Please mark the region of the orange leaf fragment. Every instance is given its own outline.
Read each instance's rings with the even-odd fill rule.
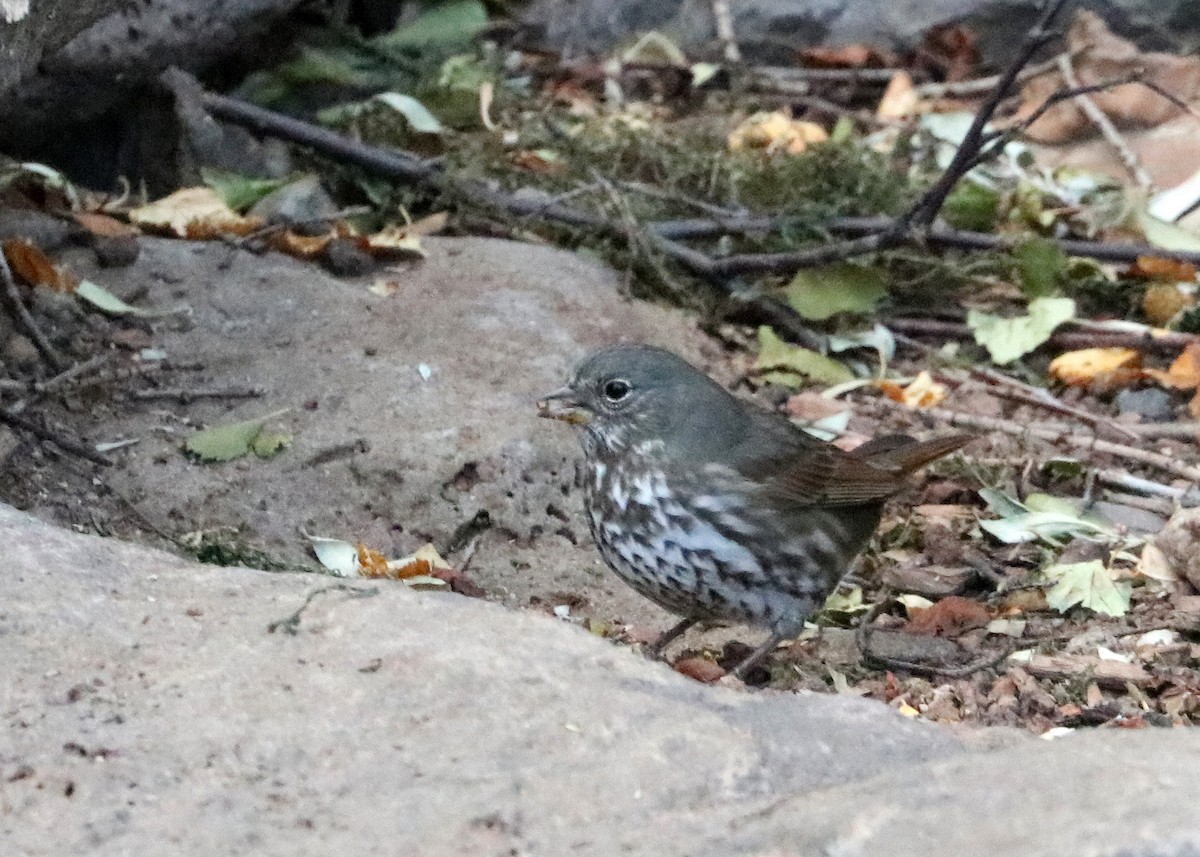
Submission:
[[[1143,314],[1152,325],[1166,325],[1180,312],[1195,305],[1196,301],[1195,295],[1188,292],[1189,287],[1183,284],[1158,282],[1150,285],[1143,296],[1142,303]]]
[[[102,237],[117,238],[135,237],[140,234],[137,229],[128,224],[108,215],[91,212],[77,212],[72,215],[77,222],[93,235]]]
[[[1139,256],[1134,264],[1128,271],[1129,276],[1169,282],[1180,282],[1195,281],[1197,274],[1197,267],[1189,262],[1152,256]]]
[[[1137,350],[1126,348],[1090,348],[1066,352],[1055,358],[1049,365],[1049,375],[1071,386],[1110,386],[1131,381],[1136,378],[1141,356]]]
[[[438,572],[453,569],[441,556],[432,544],[427,544],[420,548],[413,554],[396,560],[386,561],[386,576],[395,579],[406,579],[421,576],[439,577]]]
[[[4,254],[15,276],[27,284],[33,286],[45,286],[57,291],[72,292],[78,287],[79,279],[63,268],[54,264],[50,259],[39,247],[24,239],[11,239],[3,243]]]
[[[679,659],[672,664],[672,668],[677,672],[703,683],[712,683],[723,677],[727,673],[724,669],[714,662],[703,657],[693,656]]]
[[[359,564],[359,575],[366,577],[389,577],[388,561],[385,555],[358,542],[356,547]]]
[[[894,382],[886,381],[880,382],[878,386],[887,397],[915,409],[932,408],[940,404],[946,399],[948,391],[946,386],[934,380],[929,371],[921,371],[909,385],[902,387]]]
[[[285,230],[272,235],[269,242],[274,249],[300,259],[312,259],[321,253],[335,237],[333,231],[319,235],[303,235],[289,230]]]
[[[1164,386],[1185,390],[1197,388],[1200,384],[1200,342],[1191,342],[1177,357],[1166,371],[1150,369],[1145,371],[1145,375],[1154,379]]]
[[[959,596],[947,596],[926,609],[914,611],[914,618],[909,621],[906,630],[911,633],[951,638],[973,629],[986,626],[991,620],[991,616],[987,608],[978,602]]]

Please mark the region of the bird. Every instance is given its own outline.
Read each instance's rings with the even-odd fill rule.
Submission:
[[[577,429],[584,455],[584,502],[589,530],[606,565],[634,590],[681,619],[649,648],[655,656],[696,623],[737,623],[768,628],[770,636],[736,667],[733,674],[742,679],[784,640],[798,636],[807,618],[822,606],[878,526],[885,500],[903,487],[906,474],[967,444],[975,436],[957,433],[920,442],[905,435],[883,435],[849,452],[804,432],[784,416],[737,397],[682,358],[665,349],[643,344],[617,344],[592,353],[576,365],[566,385],[537,401],[538,416],[564,421]]]

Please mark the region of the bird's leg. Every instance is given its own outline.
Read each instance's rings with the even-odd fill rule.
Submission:
[[[648,649],[648,654],[652,657],[659,657],[667,646],[682,635],[700,620],[693,618],[685,618],[661,634]]]
[[[749,671],[761,662],[764,657],[776,648],[781,641],[791,636],[785,632],[773,632],[769,638],[738,665],[733,671],[733,675],[740,680],[744,680]]]

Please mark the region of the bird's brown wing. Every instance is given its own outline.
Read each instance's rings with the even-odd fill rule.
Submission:
[[[797,431],[798,438],[788,438],[789,444],[775,432],[774,443],[762,445],[777,451],[769,455],[744,455],[737,468],[740,473],[760,485],[764,490],[796,505],[849,506],[881,501],[900,489],[904,476],[923,465],[960,447],[973,438],[967,435],[953,435],[920,442],[903,436],[889,436],[872,441],[849,453],[831,444],[815,440]]]

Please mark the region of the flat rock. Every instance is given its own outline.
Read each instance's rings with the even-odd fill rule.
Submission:
[[[6,547],[0,585],[0,833],[6,855],[68,855],[195,854],[647,855],[812,854],[877,855],[1188,855],[1200,848],[1200,835],[1186,801],[1200,786],[1195,760],[1200,740],[1191,730],[1097,731],[1048,743],[1004,733],[998,742],[905,719],[881,704],[852,697],[763,693],[701,685],[543,614],[392,584],[199,565],[148,548],[66,532],[0,504],[0,540]]]

